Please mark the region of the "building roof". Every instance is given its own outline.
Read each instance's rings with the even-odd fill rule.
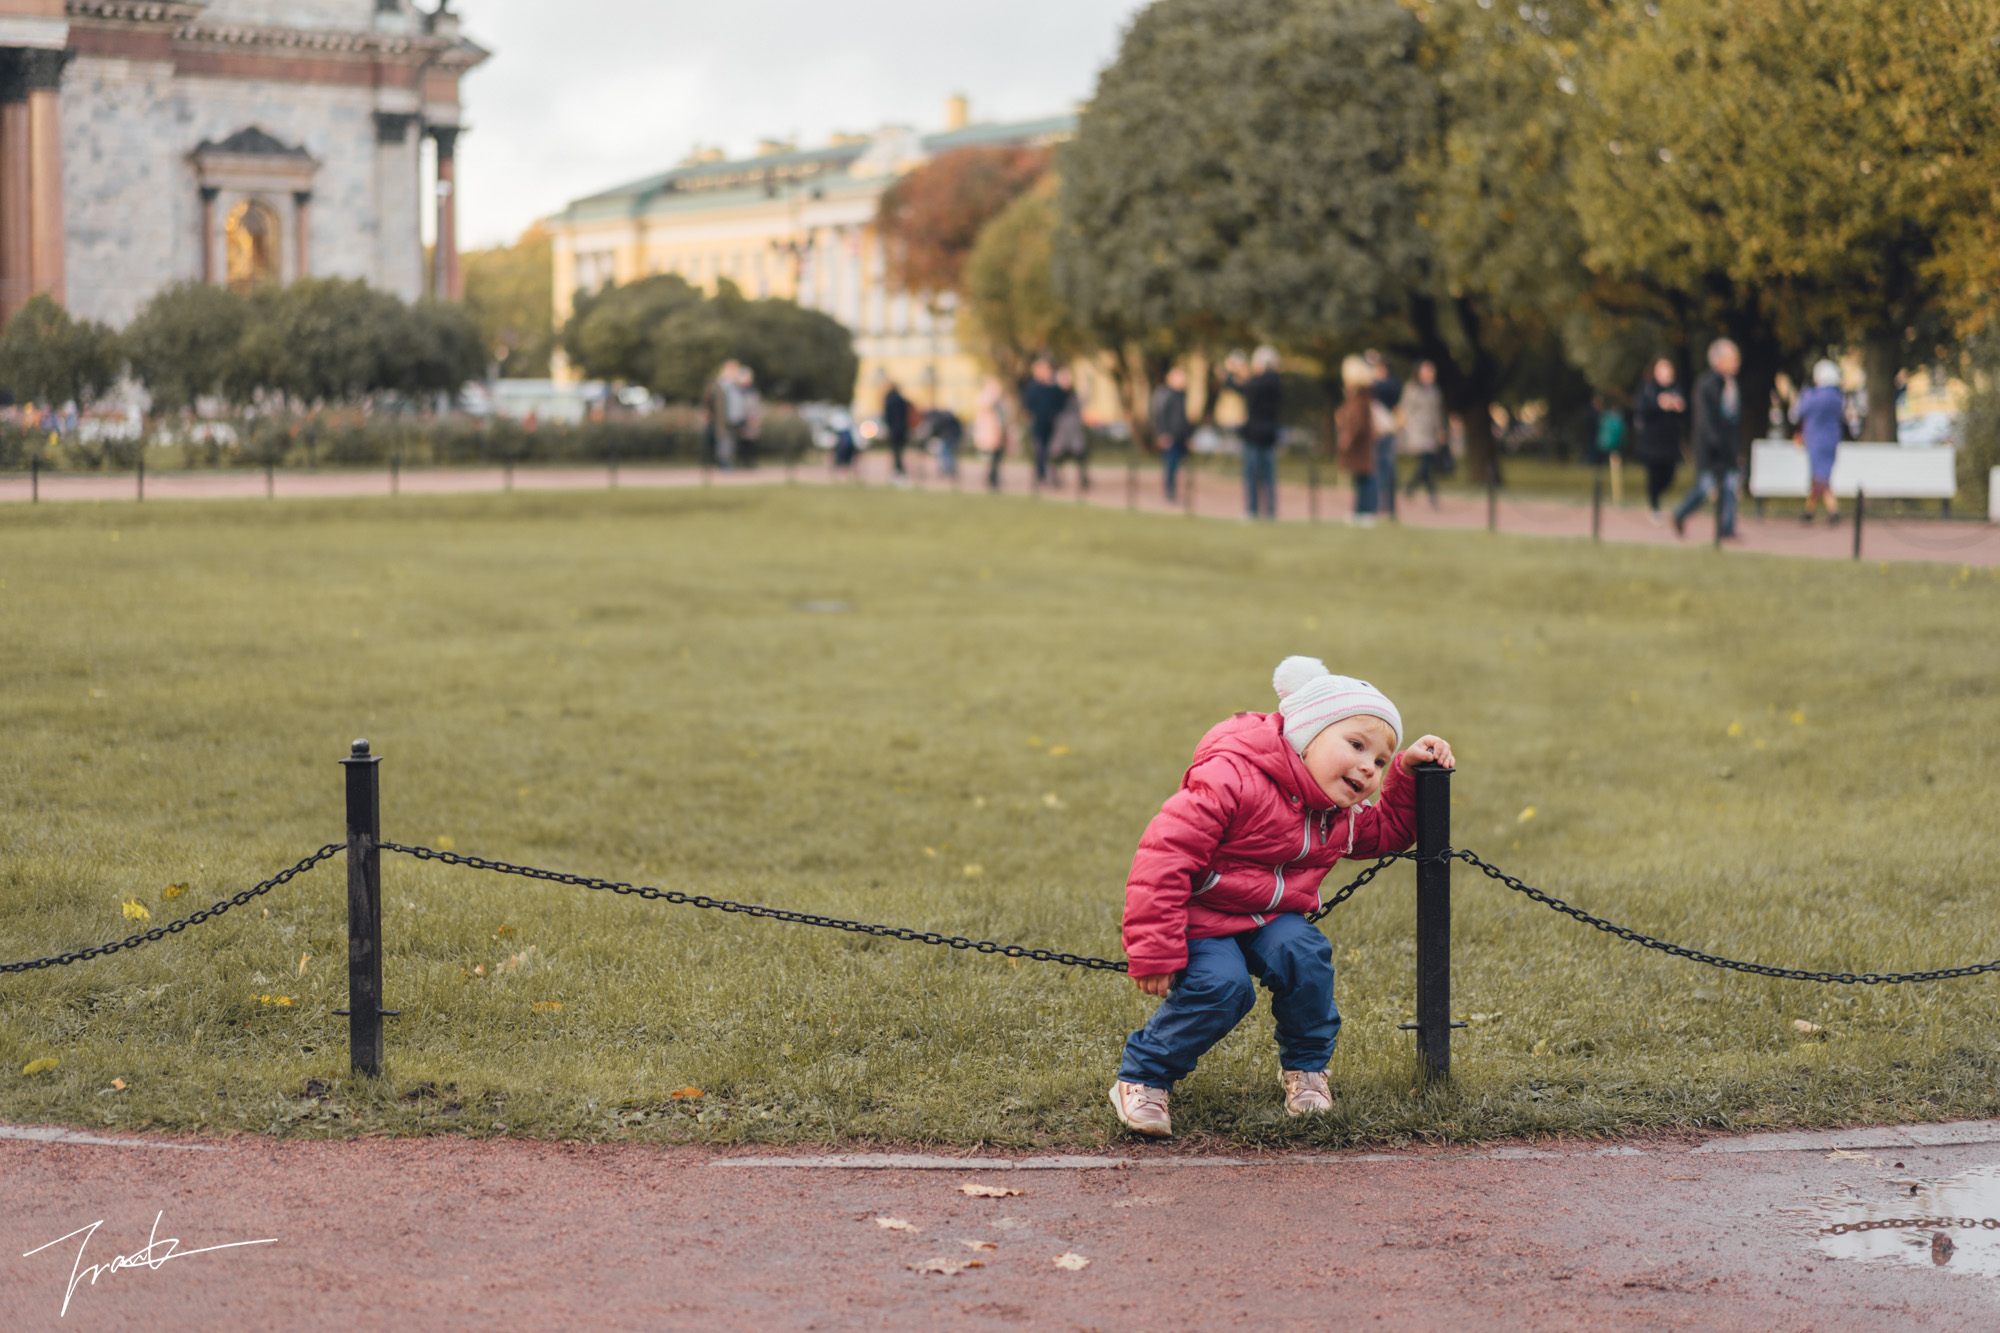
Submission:
[[[289,146],[257,126],[249,126],[235,132],[219,142],[205,139],[200,142],[195,150],[196,154],[225,153],[258,156],[308,157],[308,151],[302,146]]]
[[[959,148],[1009,143],[1034,144],[1053,142],[1074,132],[1078,117],[1068,114],[1022,122],[986,123],[920,136],[902,129],[886,129],[866,138],[816,149],[782,151],[737,159],[689,163],[571,201],[550,221],[578,223],[638,215],[729,207],[810,193],[815,196],[874,186],[887,172],[853,170],[882,140],[904,136],[928,158]]]

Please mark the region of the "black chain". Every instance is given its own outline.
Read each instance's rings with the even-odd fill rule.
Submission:
[[[1885,1229],[1922,1229],[1926,1230],[1957,1229],[1975,1229],[2000,1230],[2000,1219],[1990,1218],[1919,1217],[1878,1219],[1836,1224],[1823,1228],[1820,1235],[1839,1235]]]
[[[380,850],[481,870],[654,900],[797,924],[838,929],[872,936],[1097,970],[1127,972],[1126,962],[940,934],[746,903],[563,872],[557,872],[484,858],[459,855],[420,846],[406,846],[385,841],[379,844]],[[1383,859],[1334,896],[1309,918],[1316,920],[1374,877],[1396,856]]]
[[[1529,885],[1491,865],[1469,850],[1453,849],[1444,855],[1467,862],[1503,885],[1576,920],[1631,943],[1723,969],[1782,979],[1848,985],[1886,985],[1944,980],[2000,971],[2000,960],[1952,968],[1902,973],[1863,973],[1818,971],[1774,966],[1725,958],[1663,941],[1590,914]]]
[[[1397,853],[1384,856],[1321,904],[1317,909],[1306,914],[1306,919],[1311,922],[1317,922],[1371,881],[1383,870],[1396,861],[1402,859],[1414,859],[1412,853]]]
[[[186,917],[118,941],[40,959],[0,965],[0,975],[62,966],[150,943],[212,919],[265,893],[344,850],[345,843],[333,843],[322,847],[297,863],[262,882]]]

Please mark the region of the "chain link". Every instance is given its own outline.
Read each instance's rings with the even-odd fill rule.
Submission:
[[[1725,958],[1671,943],[1602,919],[1533,887],[1494,866],[1467,849],[1451,849],[1446,856],[1466,862],[1499,883],[1577,921],[1631,943],[1718,968],[1780,979],[1848,985],[1891,985],[1952,979],[2000,971],[2000,960],[1951,968],[1901,973],[1863,973],[1819,971],[1774,966]]]
[[[1317,922],[1371,881],[1382,871],[1397,860],[1415,859],[1412,853],[1396,853],[1381,857],[1355,879],[1339,890],[1313,911],[1306,914],[1306,919],[1311,922]]]
[[[1834,1224],[1822,1229],[1822,1235],[1840,1235],[1886,1229],[1921,1229],[1925,1230],[1960,1229],[2000,1230],[2000,1218],[1982,1218],[1931,1217],[1927,1218],[1898,1218],[1876,1219]]]
[[[290,867],[262,882],[186,917],[118,941],[40,959],[0,965],[0,975],[64,966],[159,940],[170,934],[176,934],[189,927],[199,925],[281,885],[344,850],[345,843],[332,843],[324,846]]]
[[[783,922],[830,928],[877,937],[1104,971],[1127,972],[1127,962],[967,938],[746,903],[570,873],[552,871],[479,857],[465,856],[421,846],[407,846],[386,841],[379,844],[381,850],[464,867],[583,888],[636,896],[647,900],[734,913]],[[1396,857],[1386,857],[1338,893],[1309,918],[1315,920],[1364,885]]]

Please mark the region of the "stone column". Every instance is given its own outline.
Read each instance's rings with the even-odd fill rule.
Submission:
[[[73,53],[63,49],[37,49],[25,53],[24,70],[30,155],[31,277],[33,291],[49,293],[58,304],[65,301],[66,232],[63,199],[63,167],[60,109],[61,74]]]
[[[215,204],[219,194],[219,188],[211,186],[201,186],[199,190],[200,214],[201,278],[204,284],[213,284],[219,280],[216,264]]]
[[[463,294],[459,270],[455,222],[455,140],[460,131],[457,126],[429,126],[436,150],[434,281],[433,294],[441,300],[460,300]]]
[[[415,112],[377,111],[373,112],[376,131],[376,176],[377,246],[376,269],[370,281],[408,301],[425,294],[420,226],[421,208],[418,156],[410,131],[419,118]]]
[[[295,207],[295,229],[296,255],[294,280],[310,276],[310,210],[313,197],[311,191],[294,191],[293,196]]]
[[[24,305],[32,290],[31,140],[25,71],[26,49],[0,49],[0,325]]]

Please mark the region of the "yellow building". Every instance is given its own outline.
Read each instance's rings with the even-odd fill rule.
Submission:
[[[574,201],[546,223],[552,234],[556,320],[568,318],[575,292],[672,272],[707,290],[727,276],[749,297],[787,297],[833,316],[853,331],[860,364],[856,406],[872,413],[891,379],[923,407],[939,401],[964,415],[970,411],[984,367],[958,346],[950,294],[940,300],[888,287],[885,256],[874,226],[880,194],[901,174],[952,149],[992,144],[1047,144],[1068,137],[1076,127],[1074,114],[1008,124],[971,124],[963,98],[952,98],[944,131],[928,134],[893,126],[868,135],[838,135],[825,147],[803,150],[788,142],[766,141],[752,159],[723,160],[719,153],[698,154],[671,170]]]

